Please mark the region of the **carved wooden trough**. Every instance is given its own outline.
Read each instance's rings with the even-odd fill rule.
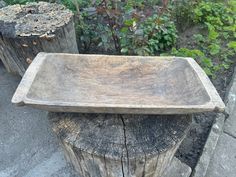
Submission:
[[[64,112],[104,113],[153,114],[181,114],[220,110],[221,112],[224,108],[224,104],[218,94],[214,87],[206,75],[196,62],[192,58],[160,57],[117,56],[96,55],[50,54],[44,53],[40,53],[25,74],[11,102],[21,105],[25,105],[24,104],[49,111]]]
[[[168,167],[175,153],[188,131],[192,120],[191,114],[199,112],[214,111],[223,111],[225,106],[213,85],[198,64],[192,58],[162,57],[119,56],[39,53],[26,72],[13,97],[11,102],[21,105],[27,105],[52,112],[48,116],[52,123],[52,128],[57,135],[65,151],[66,157],[74,166],[80,177],[163,177],[163,174]]]

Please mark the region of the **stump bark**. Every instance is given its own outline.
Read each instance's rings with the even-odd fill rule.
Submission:
[[[0,58],[8,71],[14,73],[18,74],[22,76],[27,68],[34,58],[39,52],[43,52],[72,53],[78,53],[77,45],[72,12],[66,9],[63,5],[43,2],[37,3],[30,3],[26,5],[17,5],[7,6],[0,9]]]
[[[52,123],[53,129],[59,138],[66,155],[66,159],[71,162],[78,173],[80,177],[161,177],[166,168],[168,167],[175,153],[186,134],[189,128],[192,119],[190,115],[132,115],[98,114],[55,113],[49,113],[49,118]]]

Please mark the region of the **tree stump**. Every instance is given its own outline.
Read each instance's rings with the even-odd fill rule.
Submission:
[[[78,53],[77,45],[72,12],[66,9],[65,6],[58,4],[42,2],[37,3],[30,3],[26,5],[17,5],[7,6],[0,9],[0,58],[8,71],[14,73],[18,74],[22,76],[27,68],[34,58],[39,52],[43,52],[72,53]]]
[[[49,119],[51,120],[54,132],[57,134],[65,152],[66,159],[71,162],[78,173],[80,177],[161,177],[163,173],[170,163],[177,149],[184,138],[188,130],[192,120],[191,115],[128,115],[106,114],[87,114],[65,113],[49,113]]]

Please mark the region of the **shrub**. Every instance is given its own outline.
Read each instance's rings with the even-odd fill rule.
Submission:
[[[194,21],[194,16],[193,12],[195,8],[200,2],[202,0],[174,0],[176,1],[171,1],[171,11],[173,18],[174,16],[176,26],[178,30],[182,32],[188,28],[193,25]]]
[[[148,18],[143,22],[138,25],[137,25],[135,21],[132,22],[138,27],[134,29],[128,26],[121,29],[121,52],[125,54],[136,55],[157,55],[164,51],[168,50],[169,49],[174,45],[176,41],[177,33],[174,23],[171,21],[169,16],[165,15],[159,16],[155,14],[155,15],[152,16]]]
[[[105,49],[106,51],[110,50],[115,51],[118,53],[137,55],[155,55],[170,48],[174,45],[177,36],[175,26],[170,17],[167,12],[166,2],[164,0],[162,8],[159,1],[147,0],[149,1],[140,0],[136,1],[132,0],[123,1],[103,1],[105,0],[90,4],[89,7],[82,9],[81,16],[77,29],[80,42],[84,49],[88,50],[91,45]]]
[[[86,1],[82,0],[54,0],[59,1],[65,5],[75,13],[77,38],[80,50],[83,53],[90,52],[99,53],[111,53],[133,55],[162,55],[167,53],[171,55],[193,57],[201,65],[208,75],[214,77],[217,72],[224,71],[230,67],[232,59],[236,52],[236,0],[230,0],[225,1],[219,0],[195,0],[191,1],[187,0],[177,0],[173,1],[163,0],[125,0],[121,1],[113,0],[90,0]],[[177,34],[176,25],[179,33],[194,25],[200,26],[204,33],[194,34],[189,38],[190,44],[178,49],[175,45]],[[38,0],[5,0],[9,4],[33,2]]]
[[[184,56],[191,57],[195,58],[209,76],[216,77],[216,73],[225,71],[230,68],[230,66],[233,62],[231,59],[235,56],[236,50],[235,40],[236,34],[236,12],[235,14],[236,5],[235,1],[231,0],[224,3],[220,2],[202,1],[197,4],[194,8],[192,18],[195,25],[200,25],[208,33],[194,34],[190,40],[194,40],[194,45],[186,46],[186,48],[174,49],[169,53],[177,56]]]
[[[208,23],[220,29],[222,26],[227,25],[227,26],[232,24],[233,23],[234,23],[235,12],[231,7],[226,4],[222,3],[210,2],[205,2],[203,1],[195,8],[194,13],[195,17],[194,18],[195,22],[206,23]]]

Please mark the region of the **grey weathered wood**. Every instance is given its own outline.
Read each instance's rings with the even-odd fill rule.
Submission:
[[[58,4],[49,3],[43,2],[37,3],[30,3],[26,5],[15,5],[7,6],[1,9],[0,10],[0,58],[8,71],[23,76],[28,66],[39,52],[50,52],[73,53],[78,53],[75,33],[73,19],[73,14],[63,6]]]
[[[50,112],[49,118],[52,123],[53,130],[57,135],[64,149],[66,155],[66,159],[71,162],[81,177],[161,177],[166,168],[170,165],[171,160],[189,128],[191,121],[191,115],[185,115],[131,115],[103,114],[51,113]]]
[[[53,54],[41,53],[35,59],[24,76],[11,102],[21,105],[29,105],[37,108],[51,111],[70,112],[107,113],[159,114],[184,114],[197,112],[214,111],[224,111],[224,105],[216,90],[206,75],[197,63],[193,59],[187,58],[165,57],[118,56],[98,55],[64,54]]]
[[[2,0],[0,0],[0,8],[7,6],[6,5],[6,3]]]

